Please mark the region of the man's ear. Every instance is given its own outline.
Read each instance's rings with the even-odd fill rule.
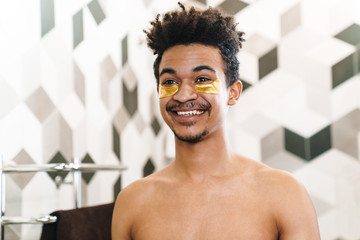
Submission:
[[[229,90],[228,103],[226,103],[230,106],[235,105],[241,94],[242,90],[242,82],[240,80],[236,80],[229,88]]]

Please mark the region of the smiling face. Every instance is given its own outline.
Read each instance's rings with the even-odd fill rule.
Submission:
[[[188,45],[177,45],[165,51],[162,57],[159,68],[160,78],[159,76],[160,105],[161,113],[165,121],[178,139],[189,142],[197,142],[206,136],[221,129],[222,129],[228,106],[233,104],[229,99],[229,89],[226,88],[224,69],[224,63],[219,50],[214,47],[201,44],[192,44]]]

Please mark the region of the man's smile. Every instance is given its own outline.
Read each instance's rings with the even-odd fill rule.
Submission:
[[[170,114],[172,116],[176,119],[177,122],[184,122],[193,121],[199,117],[201,117],[205,112],[210,110],[212,106],[208,103],[204,103],[184,102],[186,103],[181,103],[169,105],[165,108]]]
[[[184,102],[186,103],[182,103],[174,104],[166,106],[166,111],[180,113],[179,115],[181,115],[181,113],[194,114],[202,114],[199,112],[203,112],[211,109],[211,105],[208,103],[200,103],[188,102]]]
[[[193,110],[191,111],[176,111],[177,115],[184,116],[190,116],[199,115],[205,112],[202,110]]]

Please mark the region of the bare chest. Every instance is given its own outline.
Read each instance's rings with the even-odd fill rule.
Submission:
[[[250,193],[240,192],[234,193],[214,191],[200,191],[169,192],[169,195],[163,194],[156,196],[143,207],[141,216],[139,216],[134,224],[133,231],[133,239],[137,240],[158,239],[156,240],[179,239],[193,240],[232,239],[259,239],[264,240],[269,239],[277,239],[278,235],[275,222],[267,205],[260,197]]]

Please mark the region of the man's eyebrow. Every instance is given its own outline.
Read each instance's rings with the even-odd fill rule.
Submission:
[[[216,72],[214,69],[207,65],[202,65],[195,67],[193,70],[193,72],[198,72],[204,70],[209,70],[213,72]]]
[[[174,69],[170,68],[164,68],[159,75],[159,77],[166,73],[175,74],[176,74],[176,71]]]

